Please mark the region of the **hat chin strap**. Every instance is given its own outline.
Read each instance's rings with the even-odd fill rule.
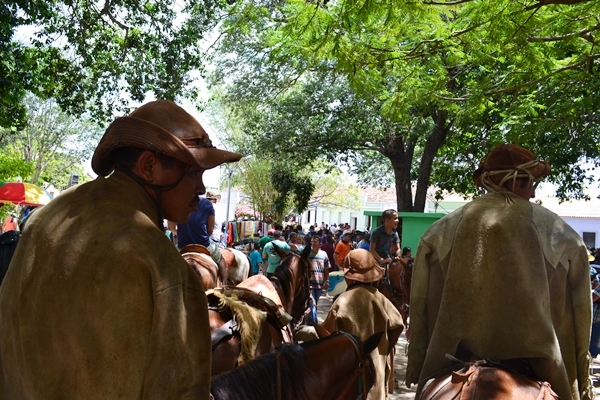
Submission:
[[[158,218],[157,223],[158,223],[158,227],[164,230],[162,210],[162,192],[171,190],[175,188],[183,179],[186,175],[190,168],[188,165],[180,177],[173,183],[164,185],[156,185],[149,182],[143,179],[134,173],[130,169],[125,168],[120,171],[124,173],[142,187],[145,188],[149,188],[155,191],[155,197],[154,199],[157,211]]]
[[[516,168],[511,169],[492,171],[486,171],[482,174],[481,179],[482,186],[489,192],[494,193],[506,194],[510,192],[503,185],[512,179],[513,193],[515,188],[517,178],[528,178],[530,183],[535,181],[535,179],[529,170],[529,168],[533,168],[539,164],[539,160],[533,160],[528,162],[515,167]],[[491,176],[500,175],[503,174],[504,176],[498,185],[491,180]]]

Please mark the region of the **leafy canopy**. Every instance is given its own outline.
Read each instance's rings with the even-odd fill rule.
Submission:
[[[245,120],[244,127],[257,151],[268,151],[282,143],[291,143],[286,154],[290,160],[305,159],[310,153],[353,165],[360,171],[378,170],[383,156],[393,172],[397,190],[416,179],[421,187],[433,184],[471,194],[475,189],[469,176],[489,149],[501,142],[512,142],[524,145],[556,166],[550,179],[561,184],[561,196],[583,197],[582,189],[589,179],[589,172],[572,167],[578,162],[598,159],[600,152],[595,110],[599,107],[596,40],[600,3],[588,1],[434,1],[407,2],[362,0],[358,1],[313,2],[290,0],[281,2],[257,1],[238,3],[222,26],[227,34],[220,43],[223,56],[214,77],[220,82],[226,75],[231,83],[223,94],[234,115]],[[362,161],[381,161],[372,170]],[[344,115],[338,111],[351,102]]]
[[[26,120],[26,108],[23,101],[28,90],[43,98],[55,98],[62,109],[80,115],[90,109],[94,118],[108,120],[116,113],[123,113],[131,101],[142,102],[149,92],[158,98],[172,100],[179,96],[195,97],[198,91],[195,78],[204,70],[202,58],[202,39],[211,31],[226,0],[160,0],[149,2],[140,2],[135,0],[90,2],[84,1],[37,0],[33,1],[6,0],[0,10],[0,123],[0,127],[22,127]]]

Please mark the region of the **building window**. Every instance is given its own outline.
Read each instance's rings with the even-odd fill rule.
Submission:
[[[583,232],[582,237],[585,244],[588,248],[595,248],[596,246],[596,233],[594,232]]]

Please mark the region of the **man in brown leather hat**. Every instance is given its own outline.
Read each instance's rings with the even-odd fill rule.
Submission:
[[[375,260],[369,251],[362,249],[356,249],[350,251],[342,263],[344,274],[348,289],[336,299],[322,325],[327,330],[331,332],[340,330],[354,334],[362,340],[366,340],[373,334],[377,332],[385,332],[378,346],[371,354],[376,377],[374,386],[368,392],[367,399],[386,399],[386,385],[389,393],[393,392],[394,384],[393,351],[399,337],[404,328],[402,317],[395,306],[372,285],[383,277],[384,270]]]
[[[128,116],[117,119],[109,126],[94,153],[91,166],[99,176],[96,180],[68,189],[30,219],[0,290],[0,399],[140,399],[209,398],[211,354],[206,297],[201,282],[163,232],[163,219],[184,223],[197,206],[199,196],[205,192],[202,177],[203,172],[220,164],[239,160],[241,155],[216,149],[200,124],[180,107],[169,101],[155,101],[139,107]]]
[[[461,359],[482,358],[495,360],[535,379],[548,382],[561,399],[590,399],[592,395],[589,379],[589,363],[588,350],[591,321],[591,301],[589,291],[589,269],[586,248],[580,236],[559,217],[541,206],[528,201],[535,196],[535,186],[550,173],[550,164],[537,159],[528,149],[511,144],[495,147],[474,174],[475,183],[488,193],[434,223],[422,236],[416,255],[412,279],[410,322],[411,336],[408,354],[406,384],[425,382],[428,377],[452,364],[446,353]]]

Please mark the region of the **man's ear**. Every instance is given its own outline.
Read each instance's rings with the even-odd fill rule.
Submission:
[[[135,166],[133,170],[134,173],[139,176],[143,179],[148,182],[153,182],[157,169],[158,160],[154,152],[148,150],[144,150],[139,156],[136,161]]]

